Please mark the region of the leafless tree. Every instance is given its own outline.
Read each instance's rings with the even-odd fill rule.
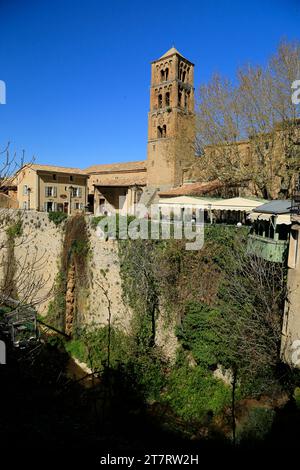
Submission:
[[[221,355],[224,359],[225,366],[230,368],[232,372],[232,425],[233,439],[235,443],[236,431],[236,421],[235,412],[236,390],[238,381],[249,384],[259,377],[264,377],[262,382],[265,389],[261,389],[260,394],[269,391],[271,386],[276,391],[278,384],[275,371],[280,361],[280,350],[283,310],[283,306],[286,295],[285,278],[285,269],[283,264],[268,262],[257,256],[249,256],[240,250],[236,250],[234,268],[229,270],[226,285],[225,294],[221,301],[220,315],[214,327],[215,334],[219,339]]]
[[[2,278],[0,284],[0,300],[3,304],[9,298],[17,298],[20,304],[35,306],[45,301],[51,293],[47,287],[49,276],[44,274],[47,263],[46,253],[39,250],[32,249],[35,236],[34,229],[25,231],[23,225],[23,219],[25,212],[11,209],[5,207],[0,209],[0,269]],[[17,172],[21,169],[24,164],[24,153],[19,157],[15,151],[12,155],[9,142],[4,149],[0,152],[0,193],[5,191],[15,184],[14,179]],[[23,252],[21,257],[16,257],[16,250]]]
[[[198,178],[209,180],[217,178],[226,183],[252,184],[252,191],[266,198],[274,198],[280,195],[289,196],[293,187],[295,175],[300,169],[300,130],[299,111],[292,101],[292,82],[300,78],[300,45],[283,42],[279,46],[278,50],[270,59],[265,67],[249,65],[238,70],[236,84],[215,74],[208,84],[200,87],[197,106],[197,138],[198,154],[202,155],[194,166],[193,171]]]

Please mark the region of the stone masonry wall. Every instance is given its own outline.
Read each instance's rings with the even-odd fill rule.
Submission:
[[[64,236],[62,225],[57,226],[49,220],[48,214],[34,211],[26,211],[6,210],[0,213],[0,220],[6,220],[0,227],[0,285],[3,281],[5,263],[10,262],[6,245],[7,240],[6,229],[21,216],[22,223],[22,235],[16,238],[14,251],[18,271],[16,277],[19,290],[18,295],[20,300],[30,303],[34,303],[39,314],[43,316],[47,314],[49,303],[53,300],[54,292],[53,288],[60,270],[61,258]],[[129,334],[132,312],[122,299],[122,286],[118,253],[118,243],[114,241],[103,241],[98,238],[94,229],[88,223],[88,233],[90,244],[90,251],[88,257],[88,287],[79,290],[79,294],[77,298],[80,323],[86,325],[95,325],[102,326],[107,325],[110,307],[112,325],[118,327]],[[170,324],[167,328],[162,315],[158,320],[157,331],[157,343],[165,352],[166,356],[171,357],[175,355],[176,345],[176,339],[174,335],[174,329]]]

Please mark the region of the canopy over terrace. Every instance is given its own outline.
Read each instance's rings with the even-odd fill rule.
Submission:
[[[252,222],[252,226],[250,234],[248,238],[248,245],[247,250],[249,254],[254,254],[265,259],[265,260],[275,262],[284,262],[291,232],[291,209],[292,201],[288,200],[274,200],[258,207],[249,215]]]
[[[178,206],[196,206],[200,208],[208,208],[213,204],[215,200],[213,199],[200,198],[187,196],[177,196],[179,197],[160,198],[159,201],[158,205],[162,207],[167,205],[170,206],[174,205]]]
[[[251,221],[265,221],[270,222],[276,225],[291,225],[291,212],[292,200],[276,200],[259,206],[254,209],[250,216]]]
[[[183,209],[188,208],[203,209],[207,218],[209,214],[210,221],[223,222],[246,222],[248,214],[265,201],[260,199],[250,199],[238,197],[226,199],[205,198],[201,198],[185,196],[177,196],[179,197],[160,198],[158,205],[160,210],[164,213],[164,208],[172,208],[180,207]]]
[[[250,199],[239,197],[234,197],[236,198],[224,199],[220,200],[213,203],[212,210],[218,210],[225,211],[223,210],[249,212],[249,213],[257,207],[262,205],[262,203],[266,201],[259,199]]]

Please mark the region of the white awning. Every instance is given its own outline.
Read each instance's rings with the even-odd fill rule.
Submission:
[[[186,196],[177,196],[179,197],[164,198],[160,198],[158,204],[160,206],[170,206],[174,205],[179,206],[196,206],[200,208],[206,209],[213,205],[215,201],[206,199],[203,199]]]
[[[241,211],[250,212],[257,207],[258,207],[264,203],[260,199],[259,201],[255,200],[238,197],[235,198],[225,199],[213,202],[212,209],[216,210]]]
[[[281,214],[279,215],[267,213],[260,213],[252,212],[250,215],[250,219],[251,221],[260,220],[270,221],[271,217],[275,217],[275,223],[278,225],[284,224],[287,225],[291,225],[292,223],[290,214]]]
[[[185,196],[178,196],[180,197],[164,198],[160,198],[158,205],[160,206],[171,205],[183,205],[181,206],[189,205],[198,206],[199,208],[215,210],[242,211],[250,212],[257,207],[264,203],[260,200],[255,200],[237,197],[228,199],[202,199],[193,197]]]
[[[281,224],[290,225],[292,224],[291,218],[290,214],[282,214],[277,216],[277,225]]]
[[[251,212],[249,217],[252,222],[258,220],[262,220],[269,221],[272,216],[272,214],[263,213],[255,212]]]

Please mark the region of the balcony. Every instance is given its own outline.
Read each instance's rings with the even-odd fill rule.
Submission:
[[[248,235],[247,254],[255,255],[268,261],[281,263],[285,261],[288,246],[288,242],[284,240],[277,240],[257,235]]]

